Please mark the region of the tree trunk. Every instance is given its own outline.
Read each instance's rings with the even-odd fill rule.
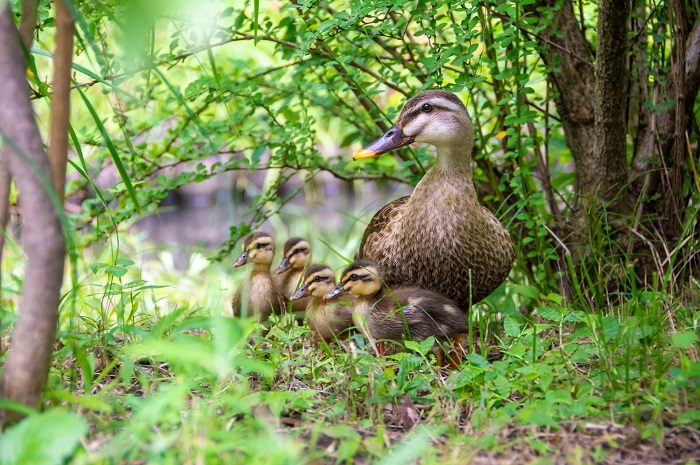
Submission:
[[[594,174],[596,179],[590,184],[583,186],[583,195],[590,200],[601,198],[608,202],[612,201],[612,209],[617,213],[629,208],[627,179],[626,133],[627,83],[627,40],[629,5],[628,1],[603,0],[599,1],[598,25],[598,46],[596,54],[595,103],[595,139]]]
[[[24,213],[24,225],[21,240],[27,255],[27,267],[24,279],[25,284],[20,309],[5,362],[0,390],[5,398],[35,407],[39,402],[46,379],[56,330],[57,310],[64,268],[65,243],[56,206],[52,201],[48,190],[53,189],[50,167],[34,117],[26,82],[24,60],[21,50],[17,31],[9,8],[6,3],[0,9],[0,100],[0,130],[2,134],[4,147],[3,155],[22,197],[21,207]]]
[[[601,220],[615,222],[617,232],[634,231],[621,246],[633,255],[626,257],[627,263],[634,263],[640,277],[649,276],[648,247],[657,248],[650,253],[668,258],[668,251],[676,249],[688,204],[687,181],[689,176],[686,138],[700,84],[700,25],[695,19],[697,14],[679,0],[671,0],[666,8],[671,35],[668,74],[649,82],[645,55],[637,53],[633,58],[637,72],[634,92],[637,110],[632,109],[634,152],[631,165],[627,160],[626,111],[631,103],[628,97],[628,40],[630,3],[601,0],[598,5],[598,38],[595,67],[590,64],[591,49],[574,14],[572,1],[540,0],[526,7],[527,15],[540,21],[535,37],[550,80],[555,84],[558,94],[556,102],[568,145],[574,157],[576,174],[575,199],[569,241],[578,258],[585,260],[591,229],[589,213],[614,214]],[[643,16],[637,23],[635,50],[644,52],[649,37],[644,30],[646,21]],[[607,205],[605,209],[591,208],[599,198]],[[658,268],[662,261],[657,261],[655,271],[664,276],[665,271]],[[637,11],[645,13],[644,3],[638,2]],[[646,106],[650,103],[660,109],[651,112]],[[644,235],[643,244],[635,242]],[[680,268],[686,258],[677,261]]]
[[[9,218],[9,199],[11,179],[9,172],[4,163],[3,148],[0,146],[0,305],[2,301],[2,263],[5,240],[5,236]]]
[[[5,241],[6,228],[9,223],[9,200],[10,188],[12,179],[8,168],[2,163],[2,159],[6,158],[1,151],[5,150],[0,145],[0,303],[2,300],[2,272],[1,267]],[[36,0],[26,0],[23,2],[22,21],[20,28],[20,36],[26,49],[30,49],[32,44],[35,27],[37,10],[37,5]]]

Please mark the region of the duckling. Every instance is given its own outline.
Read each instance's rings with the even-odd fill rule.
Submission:
[[[308,241],[299,237],[292,237],[285,242],[283,249],[281,262],[277,270],[277,286],[288,300],[291,295],[295,292],[301,283],[305,268],[311,256],[311,247]],[[303,312],[307,307],[309,302],[309,298],[301,298],[293,301],[291,309],[295,312]]]
[[[284,311],[286,304],[286,300],[283,295],[274,284],[270,272],[270,267],[273,260],[275,247],[271,236],[263,232],[253,232],[245,238],[243,245],[243,252],[232,266],[239,267],[251,262],[253,266],[247,284],[247,313],[258,315],[260,322],[267,320],[271,313],[280,313]],[[233,314],[240,317],[242,313],[242,298],[245,287],[241,285],[234,296],[232,304]]]
[[[338,339],[349,334],[350,329],[353,325],[352,308],[342,302],[325,300],[324,296],[336,287],[335,276],[331,268],[325,265],[313,264],[305,270],[303,282],[298,290],[291,295],[290,300],[297,301],[305,298],[309,299],[306,315],[309,326],[326,342]]]
[[[383,277],[377,264],[371,261],[361,260],[353,263],[346,268],[342,275],[340,283],[324,297],[330,300],[345,292],[356,296],[353,306],[353,320],[356,326],[372,342],[379,341],[378,356],[384,353],[383,340],[402,342],[405,338],[420,341],[433,335],[438,341],[453,338],[457,340],[468,331],[466,317],[454,301],[434,292],[415,287],[401,287],[383,290]],[[436,352],[438,362],[442,365],[442,357]]]
[[[419,182],[410,196],[400,198],[386,205],[375,214],[364,232],[357,258],[374,260],[382,267],[387,284],[391,286],[413,285],[436,292],[454,300],[464,312],[468,311],[469,303],[477,303],[495,290],[508,277],[514,258],[514,245],[508,232],[498,218],[479,203],[472,179],[472,154],[474,142],[473,126],[465,106],[455,94],[441,90],[431,90],[416,95],[408,100],[394,125],[382,137],[354,153],[353,160],[376,157],[391,150],[421,141],[437,148],[437,161]]]

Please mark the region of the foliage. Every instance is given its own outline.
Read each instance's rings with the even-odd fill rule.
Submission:
[[[529,282],[556,288],[558,275],[567,269],[561,244],[571,233],[566,226],[575,209],[571,158],[546,72],[557,63],[543,63],[537,38],[551,25],[551,18],[518,2],[426,3],[418,2],[292,2],[279,8],[257,2],[234,3],[210,2],[196,8],[187,2],[76,3],[79,42],[75,70],[77,116],[72,119],[78,162],[69,191],[81,200],[81,212],[74,217],[77,226],[92,233],[84,239],[105,237],[119,224],[156,210],[160,202],[174,189],[229,171],[245,173],[267,170],[267,181],[249,190],[251,208],[215,257],[222,260],[242,236],[278,211],[302,191],[284,188],[297,175],[308,185],[326,171],[343,180],[374,180],[415,184],[434,159],[421,148],[363,163],[350,162],[351,148],[380,134],[390,125],[405,98],[424,88],[443,87],[460,93],[474,117],[477,132],[476,181],[486,204],[503,218],[523,249],[517,263]],[[658,114],[670,103],[651,100],[670,72],[665,59],[674,37],[657,33],[668,20],[654,3],[638,34],[651,38],[643,51],[636,43],[636,67],[645,67],[643,108]],[[588,242],[595,255],[590,261],[601,264],[605,257],[625,255],[613,234],[615,226],[593,211]],[[693,184],[686,184],[691,201],[680,242],[686,251],[698,240],[692,222],[697,212],[697,193]],[[44,68],[52,25],[51,14],[43,10],[34,59]],[[583,9],[581,27],[592,43],[596,43],[595,12]],[[688,264],[673,255],[670,271],[658,268],[658,274],[680,275]],[[93,180],[116,169],[115,184],[97,188]],[[42,99],[49,97],[49,88],[36,77],[33,90]],[[609,276],[621,275],[616,264],[607,264]],[[592,278],[604,281],[606,272]]]
[[[4,465],[57,465],[63,462],[70,455],[87,432],[87,426],[84,420],[77,414],[63,411],[59,409],[54,409],[43,413],[29,416],[18,424],[8,429],[0,439],[0,462]]]
[[[640,292],[603,314],[570,304],[556,294],[543,294],[528,286],[509,286],[499,292],[501,315],[487,305],[478,307],[470,320],[479,330],[459,370],[445,371],[436,366],[428,344],[407,344],[408,352],[377,359],[361,337],[328,345],[317,342],[306,325],[300,326],[291,319],[276,320],[267,334],[261,334],[255,322],[221,317],[229,295],[226,272],[196,252],[185,272],[171,270],[167,251],[159,259],[141,260],[143,268],[122,256],[115,267],[104,266],[108,251],[101,256],[82,255],[91,265],[81,270],[74,309],[67,299],[62,308],[58,345],[46,395],[47,413],[22,422],[41,422],[45,434],[49,434],[53,408],[68,408],[90,423],[90,435],[73,455],[72,463],[132,463],[143,460],[155,463],[303,463],[326,459],[349,463],[360,460],[406,463],[419,456],[427,463],[463,461],[504,451],[547,455],[569,461],[578,456],[586,464],[624,452],[620,443],[598,450],[580,448],[597,437],[595,428],[633,427],[652,444],[666,434],[668,444],[700,426],[700,365],[697,361],[697,308],[684,307],[660,292]],[[537,438],[543,429],[571,436],[571,446],[561,448]],[[126,236],[121,251],[133,256],[143,245]],[[11,443],[17,447],[29,447],[34,435]],[[330,254],[323,260],[337,268],[343,260]],[[501,430],[512,436],[509,447],[498,438]],[[413,431],[404,423],[414,416],[418,422]],[[314,239],[312,246],[323,256],[323,245]],[[533,310],[528,315],[517,311],[522,305]],[[156,285],[177,280],[177,287]]]
[[[616,455],[636,434],[668,456],[687,434],[700,426],[697,283],[689,278],[688,295],[673,295],[680,249],[696,247],[697,194],[692,183],[685,185],[690,207],[679,247],[659,260],[657,287],[641,288],[610,224],[591,212],[591,262],[599,264],[599,274],[576,268],[558,234],[574,210],[573,162],[535,36],[552,24],[528,14],[527,2],[367,2],[212,2],[116,1],[74,2],[77,30],[68,196],[80,205],[65,218],[75,229],[74,259],[61,308],[59,338],[48,383],[45,413],[31,416],[0,438],[0,463],[19,463],[6,450],[43,454],[51,444],[36,442],[65,437],[62,448],[43,463],[69,456],[72,463],[246,463],[353,462],[410,463],[420,456],[424,463],[465,462],[509,451],[533,457],[549,455],[568,462],[593,463]],[[466,103],[476,126],[476,184],[485,203],[505,222],[519,246],[516,267],[508,282],[472,311],[469,351],[458,371],[439,370],[424,344],[407,344],[408,351],[378,360],[358,336],[341,346],[318,344],[307,327],[277,320],[265,337],[254,322],[226,318],[230,289],[241,281],[220,265],[243,235],[267,221],[280,243],[288,233],[303,234],[313,242],[315,260],[340,268],[355,250],[370,207],[347,213],[341,228],[330,229],[312,213],[324,197],[315,189],[328,174],[346,182],[357,195],[372,181],[387,192],[399,184],[414,185],[434,160],[424,147],[358,164],[349,160],[352,149],[380,134],[393,120],[407,96],[435,86],[456,90]],[[175,271],[167,249],[154,258],[129,226],[142,217],[158,212],[170,192],[226,172],[237,172],[237,202],[247,208],[217,251],[196,249],[185,272]],[[40,123],[47,127],[53,24],[52,5],[44,0],[28,75]],[[649,2],[650,14],[643,26],[650,91],[668,78],[665,2]],[[7,339],[22,286],[22,255],[11,241],[0,318],[0,344]],[[586,36],[595,43],[595,5],[581,2]],[[606,281],[612,273],[625,276],[623,289],[610,289]],[[659,112],[671,103],[644,101],[650,111]],[[305,196],[306,208],[293,204]],[[419,418],[414,430],[406,423]]]

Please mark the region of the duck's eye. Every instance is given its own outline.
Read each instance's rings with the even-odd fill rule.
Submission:
[[[256,245],[256,249],[261,249],[266,246],[264,245],[266,244],[261,243],[257,243]]]
[[[322,277],[320,276],[315,276],[314,281],[318,282],[322,280]]]
[[[359,276],[355,274],[352,274],[349,279],[352,281],[357,281],[359,278]]]
[[[427,103],[426,103],[422,105],[421,110],[423,112],[428,113],[432,111],[433,110],[433,106],[431,104]]]

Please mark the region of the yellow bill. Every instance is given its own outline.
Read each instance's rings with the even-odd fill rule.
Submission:
[[[376,151],[368,150],[364,148],[361,148],[354,152],[353,156],[353,160],[357,160],[377,157],[379,155]]]

